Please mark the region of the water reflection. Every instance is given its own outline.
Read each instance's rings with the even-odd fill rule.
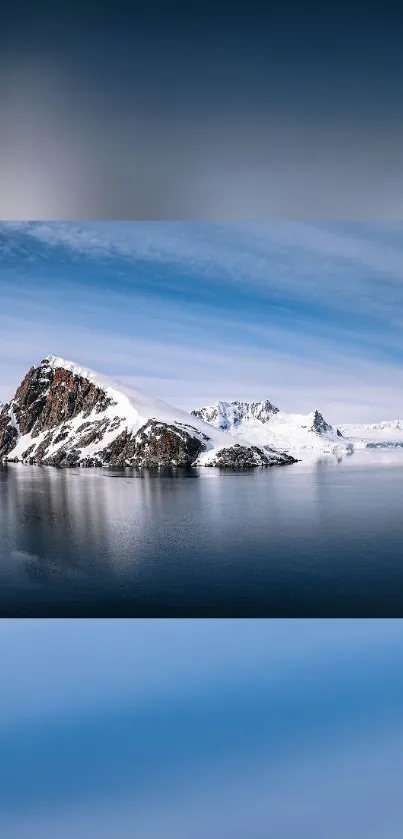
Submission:
[[[377,451],[368,458],[367,453],[337,462],[240,473],[221,473],[215,470],[123,472],[95,469],[60,470],[11,464],[0,468],[0,614],[251,615],[401,614],[402,610],[403,570],[401,557],[403,482],[403,455]]]

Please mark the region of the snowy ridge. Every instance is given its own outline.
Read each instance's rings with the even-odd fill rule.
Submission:
[[[403,440],[403,419],[395,419],[397,420],[386,421],[370,424],[346,424],[339,426],[342,433],[352,438],[359,438],[382,441]]]
[[[267,401],[258,403],[228,402],[218,402],[192,412],[197,416],[201,416],[217,427],[228,429],[233,436],[241,436],[253,444],[260,446],[269,446],[287,452],[296,458],[304,460],[326,456],[333,457],[352,453],[354,447],[351,441],[345,438],[341,431],[329,424],[317,409],[306,415],[283,412]]]

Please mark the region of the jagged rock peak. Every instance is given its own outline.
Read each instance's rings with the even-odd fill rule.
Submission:
[[[314,410],[312,425],[310,430],[320,434],[333,431],[333,427],[328,423],[325,420],[322,414],[318,410]]]
[[[236,400],[231,402],[220,401],[211,405],[192,411],[193,415],[198,417],[208,423],[225,431],[238,427],[241,423],[256,420],[262,423],[269,422],[272,417],[279,412],[279,409],[268,400],[257,402],[245,402]]]
[[[112,398],[106,394],[105,389],[94,384],[85,374],[87,372],[54,356],[48,356],[29,370],[16,392],[11,404],[16,422],[22,435],[29,433],[34,437],[45,429],[50,429],[81,414],[85,420],[93,410],[98,414],[114,404]]]

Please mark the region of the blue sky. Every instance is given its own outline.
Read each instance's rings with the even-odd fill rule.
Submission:
[[[153,395],[190,409],[219,399],[269,399],[285,410],[306,412],[318,407],[330,421],[373,421],[402,415],[403,371],[403,223],[294,222],[218,223],[162,222],[14,223],[0,225],[0,399],[9,399],[27,368],[48,353],[64,356],[115,377]]]
[[[14,839],[65,839],[73,835],[78,839],[128,839],[135,834],[148,839],[218,836],[228,839],[278,837],[312,839],[351,837],[355,839],[399,839],[402,819],[401,786],[403,730],[402,696],[402,622],[381,620],[223,621],[66,621],[30,620],[1,622],[2,691],[0,697],[0,831]]]

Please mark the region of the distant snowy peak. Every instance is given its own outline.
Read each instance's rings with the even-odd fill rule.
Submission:
[[[279,412],[279,409],[272,404],[269,400],[258,402],[252,402],[234,401],[230,402],[220,401],[211,405],[192,411],[193,415],[218,428],[224,431],[228,431],[238,428],[244,422],[256,421],[263,424],[269,422],[272,417]]]
[[[233,437],[208,424],[200,418],[120,384],[87,368],[57,356],[49,355],[30,369],[19,386],[12,400],[0,409],[0,460],[64,467],[74,466],[153,467],[169,466],[218,465],[240,468],[252,465],[268,466],[295,462],[293,458],[284,453],[272,452]]]
[[[399,418],[392,420],[369,424],[348,424],[340,425],[340,428],[344,435],[351,437],[358,437],[369,438],[378,437],[382,439],[386,437],[403,437],[403,419]]]
[[[224,431],[238,430],[242,425],[251,425],[273,423],[281,421],[294,420],[298,421],[299,415],[283,413],[268,400],[258,402],[233,401],[229,402],[222,401],[191,411],[193,415]],[[334,432],[333,426],[328,423],[319,411],[315,410],[306,416],[301,416],[301,426],[319,434],[330,433]]]
[[[267,400],[259,403],[235,402],[219,402],[192,412],[196,417],[201,418],[228,434],[246,439],[250,445],[255,445],[274,448],[301,459],[341,456],[352,451],[352,444],[342,436],[342,432],[327,421],[319,410],[315,410],[308,414],[294,414],[281,411]]]

